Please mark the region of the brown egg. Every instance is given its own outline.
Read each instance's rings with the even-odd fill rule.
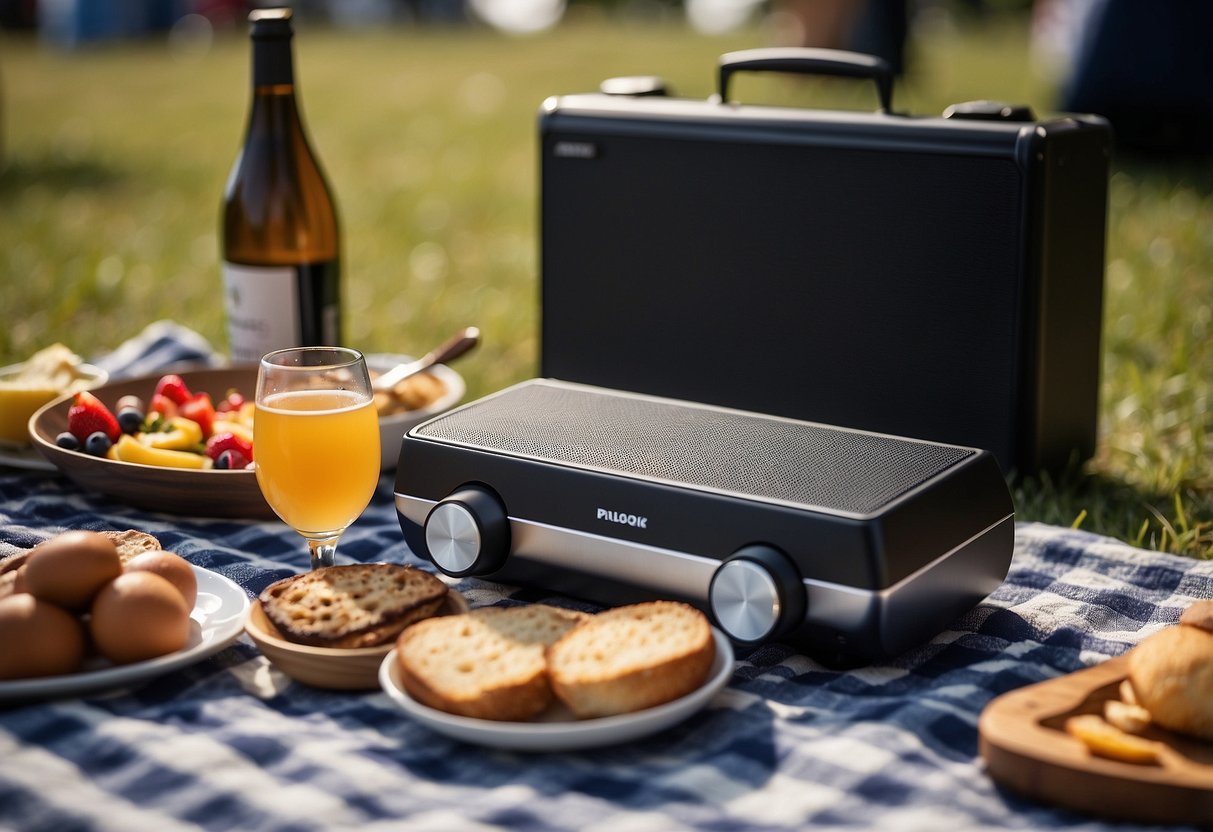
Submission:
[[[144,660],[176,651],[186,647],[191,629],[190,611],[180,593],[167,579],[148,571],[135,571],[121,574],[103,587],[97,594],[92,606],[89,627],[96,648],[107,659],[120,664]]]
[[[78,668],[83,658],[85,649],[85,637],[83,625],[73,614],[55,605],[28,594],[17,594],[0,600],[0,676],[0,680],[59,675],[72,672]]]
[[[31,550],[24,568],[25,591],[41,599],[72,610],[86,610],[99,589],[122,573],[122,565],[115,544],[104,536],[90,531],[70,531],[57,536]]]
[[[183,597],[189,609],[193,609],[197,596],[197,578],[190,564],[183,558],[171,552],[160,550],[144,552],[125,563],[124,572],[147,571],[165,578],[176,587]]]

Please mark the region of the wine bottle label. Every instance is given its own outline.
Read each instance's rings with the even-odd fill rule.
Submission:
[[[230,352],[233,362],[258,362],[265,353],[282,348],[306,345],[340,345],[337,269],[334,262],[295,266],[261,267],[223,262],[223,269]]]

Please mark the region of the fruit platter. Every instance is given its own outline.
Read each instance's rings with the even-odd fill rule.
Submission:
[[[270,520],[275,516],[262,496],[252,466],[255,453],[252,398],[256,382],[256,367],[240,368],[204,369],[176,374],[160,374],[113,382],[89,391],[65,395],[39,409],[30,420],[30,433],[37,450],[80,487],[135,507],[179,515]]]

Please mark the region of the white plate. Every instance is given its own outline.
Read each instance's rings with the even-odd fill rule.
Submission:
[[[0,442],[0,466],[4,466],[21,469],[53,472],[57,470],[55,465],[45,458],[33,445],[21,446]]]
[[[244,590],[227,578],[196,566],[191,566],[198,581],[198,595],[191,617],[193,621],[189,643],[183,650],[145,661],[116,666],[99,662],[97,667],[69,675],[7,681],[0,682],[0,701],[78,694],[105,689],[127,687],[199,661],[221,650],[241,635],[250,602]]]
[[[562,706],[553,706],[531,722],[502,722],[449,714],[424,705],[411,698],[400,683],[394,649],[388,653],[380,667],[379,678],[382,687],[392,700],[410,716],[435,732],[470,743],[504,749],[528,751],[559,751],[591,748],[625,742],[658,732],[681,722],[702,708],[731,679],[735,655],[728,640],[718,629],[713,628],[716,654],[707,679],[701,687],[680,699],[635,713],[576,721]]]

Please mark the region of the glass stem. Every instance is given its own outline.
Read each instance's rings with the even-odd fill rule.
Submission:
[[[321,539],[307,539],[311,557],[311,569],[316,569],[334,565],[338,537]]]

